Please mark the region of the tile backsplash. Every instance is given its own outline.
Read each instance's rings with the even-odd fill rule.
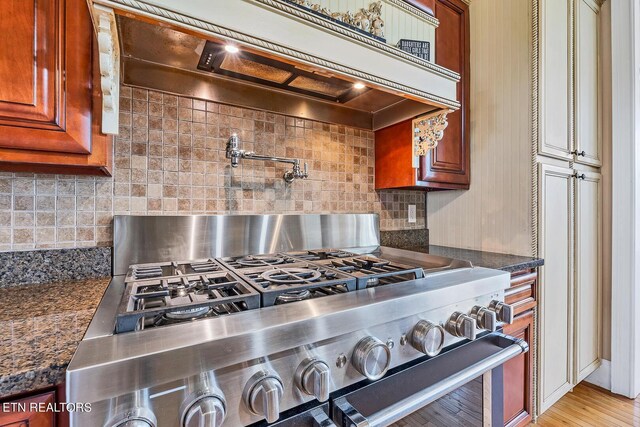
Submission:
[[[123,86],[120,103],[120,133],[115,141],[113,178],[0,172],[0,250],[105,246],[112,243],[112,218],[114,214],[169,215],[203,214],[328,213],[355,213],[374,212],[380,214],[382,231],[425,227],[424,193],[408,191],[374,191],[374,138],[372,132],[336,125],[295,118]],[[289,165],[242,159],[239,168],[233,169],[225,156],[226,141],[232,132],[239,133],[242,149],[264,154],[299,158],[309,164],[309,178],[287,185],[281,177]],[[410,203],[417,205],[417,222],[411,225],[407,220],[407,207]]]

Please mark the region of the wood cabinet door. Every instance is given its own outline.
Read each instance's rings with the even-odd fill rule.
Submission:
[[[575,189],[575,314],[574,322],[575,330],[575,383],[580,382],[601,365],[601,296],[602,272],[601,265],[602,227],[601,174],[578,171],[580,175],[584,174],[584,178],[576,180]]]
[[[441,22],[436,31],[435,42],[436,48],[435,62],[439,65],[457,72],[462,76],[457,88],[457,98],[461,103],[461,109],[447,115],[448,125],[443,138],[435,149],[420,158],[419,181],[429,181],[429,187],[438,188],[438,183],[442,183],[441,188],[453,188],[468,189],[470,182],[469,99],[470,88],[469,83],[470,70],[469,55],[469,12],[468,5],[461,0],[435,0],[435,16]]]
[[[567,160],[572,159],[573,141],[573,133],[571,128],[573,75],[572,64],[571,40],[573,36],[570,28],[572,20],[573,0],[539,0],[539,40],[539,143],[538,150],[540,154]]]
[[[5,404],[10,405],[10,412],[4,412],[0,411],[0,427],[56,427],[54,412],[46,412],[38,411],[31,405],[42,405],[46,406],[55,403],[55,392],[49,392],[47,393],[10,402],[5,402]]]
[[[594,0],[575,0],[575,92],[576,126],[575,142],[577,153],[575,157],[575,162],[596,166],[602,166],[601,102],[600,89],[599,43],[600,7]]]
[[[573,387],[573,267],[573,169],[544,164],[539,164],[539,256],[546,261],[540,270],[541,285],[539,289],[539,378],[538,391],[539,413],[542,413]]]
[[[526,341],[529,345],[529,352],[520,355],[503,364],[504,392],[504,424],[511,427],[528,425],[532,419],[533,396],[533,359],[535,350],[533,348],[533,311],[529,310],[515,318],[513,323],[504,327],[503,332],[508,335]]]
[[[91,115],[85,113],[91,111],[91,45],[85,41],[92,35],[91,25],[82,25],[87,22],[88,10],[86,2],[82,0],[3,0],[0,9],[0,108],[0,147],[70,153],[90,153],[92,128]]]

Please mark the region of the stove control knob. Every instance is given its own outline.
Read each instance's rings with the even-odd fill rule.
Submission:
[[[497,329],[497,316],[495,312],[485,307],[479,306],[474,306],[470,313],[471,317],[476,318],[476,323],[478,328],[486,330],[493,332]]]
[[[352,356],[352,363],[356,369],[360,373],[370,380],[377,380],[384,376],[390,366],[391,358],[391,353],[389,347],[379,339],[369,336],[359,341],[354,350]]]
[[[463,337],[472,340],[476,339],[476,320],[473,318],[463,313],[459,312],[454,312],[451,316],[447,322],[445,327],[447,331],[452,335],[456,337]]]
[[[155,416],[151,411],[143,407],[139,407],[133,408],[119,414],[104,425],[111,427],[156,427],[157,423]]]
[[[148,389],[141,389],[131,393],[112,398],[109,403],[109,407],[112,408],[114,416],[109,419],[104,425],[104,427],[157,427],[157,420],[153,412],[150,408],[151,407]]]
[[[414,327],[411,334],[411,345],[417,350],[427,355],[432,357],[438,354],[442,349],[444,344],[445,334],[444,328],[441,326],[425,320],[420,320]]]
[[[284,389],[283,384],[279,377],[274,372],[262,371],[253,375],[246,385],[244,390],[243,397],[244,402],[248,409],[255,414],[264,416],[268,423],[272,423],[278,420],[280,412],[280,401],[282,398]]]
[[[318,401],[323,402],[327,401],[329,397],[330,377],[330,370],[328,365],[324,362],[320,360],[312,358],[308,358],[301,363],[295,373],[295,382],[298,388],[304,393],[315,397]]]
[[[514,313],[513,306],[496,300],[492,300],[488,307],[492,311],[496,312],[497,320],[509,324],[513,323]]]
[[[208,394],[199,397],[194,401],[188,401],[182,413],[182,427],[199,427],[203,426],[212,427],[217,427],[221,426],[225,418],[226,414],[225,402],[223,398],[215,395]]]

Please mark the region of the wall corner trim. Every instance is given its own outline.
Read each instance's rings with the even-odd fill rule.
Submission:
[[[597,369],[584,380],[591,384],[598,386],[607,390],[611,390],[611,361],[603,359],[601,363],[601,366]]]

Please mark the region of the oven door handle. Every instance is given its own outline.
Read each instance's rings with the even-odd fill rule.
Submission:
[[[336,427],[335,423],[331,420],[325,411],[321,409],[316,409],[311,412],[311,414],[313,421],[313,427]]]
[[[338,411],[343,426],[354,427],[383,427],[398,421],[421,408],[444,396],[474,379],[515,357],[530,350],[528,344],[523,340],[503,335],[514,343],[489,357],[467,367],[444,380],[430,386],[416,393],[366,417],[350,404],[345,396],[334,400],[334,404]]]

